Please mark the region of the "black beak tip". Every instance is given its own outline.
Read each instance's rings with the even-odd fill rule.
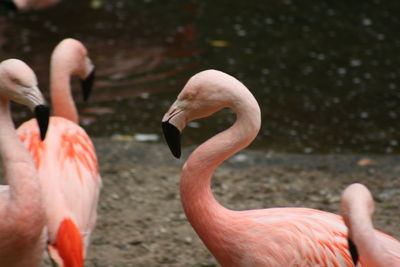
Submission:
[[[95,78],[95,69],[93,69],[91,73],[83,80],[81,80],[81,85],[82,89],[83,97],[84,102],[87,102],[89,98],[94,84]]]
[[[180,158],[181,154],[181,138],[180,131],[173,125],[167,121],[163,122],[162,123],[162,127],[164,136],[167,143],[170,149],[172,154],[177,158]]]
[[[39,128],[40,132],[40,136],[42,141],[44,140],[47,132],[49,122],[50,110],[48,106],[43,105],[39,105],[35,107],[35,113]]]
[[[0,0],[0,5],[2,5],[6,7],[8,9],[14,11],[18,11],[18,9],[16,5],[13,0]]]
[[[348,244],[350,252],[354,265],[356,266],[358,261],[358,252],[356,246],[353,241],[349,238],[348,239]]]

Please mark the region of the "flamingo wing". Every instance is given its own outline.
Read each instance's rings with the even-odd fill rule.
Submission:
[[[242,240],[235,240],[235,251],[242,251],[237,257],[237,262],[241,262],[240,266],[277,266],[285,262],[288,266],[354,266],[352,260],[348,247],[347,238],[347,229],[340,217],[334,214],[317,210],[305,208],[272,208],[247,211],[241,211],[236,215],[235,230],[243,234],[235,236],[241,236]],[[241,248],[240,247],[247,244],[254,244],[252,248],[245,247]],[[256,258],[259,262],[253,262]],[[249,249],[254,252],[250,254]]]
[[[18,133],[21,139],[29,150],[35,160],[40,176],[48,220],[49,236],[50,243],[54,242],[57,237],[57,232],[62,221],[69,217],[76,224],[84,240],[85,249],[87,248],[91,231],[94,229],[97,215],[96,209],[101,185],[101,178],[99,174],[96,154],[94,146],[87,134],[80,126],[66,119],[59,117],[51,117],[48,131],[48,135],[45,141],[41,142],[39,138],[39,134],[34,119],[25,123],[18,128]]]
[[[244,239],[251,238],[260,242],[250,242],[261,244],[260,247],[255,246],[254,250],[258,254],[269,255],[263,258],[268,266],[273,266],[274,262],[287,262],[289,266],[294,266],[290,264],[306,263],[306,266],[354,266],[349,249],[347,238],[347,228],[344,223],[341,216],[331,213],[313,209],[305,208],[271,208],[271,209],[244,211],[239,212],[235,230],[245,233]],[[392,255],[400,256],[400,250],[399,241],[388,235],[376,230],[378,240],[388,249]],[[364,266],[362,256],[357,266]],[[242,244],[251,243],[243,240],[235,244]],[[244,252],[239,258],[247,259]],[[260,237],[264,236],[265,240],[261,242]],[[240,251],[248,251],[248,248],[244,248]],[[254,227],[247,227],[250,225]]]

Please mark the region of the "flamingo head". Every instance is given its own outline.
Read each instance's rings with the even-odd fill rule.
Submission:
[[[70,38],[66,38],[59,43],[55,48],[53,52],[51,61],[52,67],[56,73],[60,71],[67,71],[69,75],[74,75],[79,76],[81,82],[83,98],[84,101],[87,101],[89,97],[94,83],[95,77],[95,69],[94,65],[88,55],[87,49],[85,47],[81,42],[75,39]]]
[[[361,216],[364,218],[371,218],[374,211],[375,204],[372,196],[369,190],[363,185],[359,183],[353,183],[346,188],[343,192],[341,198],[340,208],[340,212],[343,217],[345,223],[351,231],[351,218],[355,216]]]
[[[172,105],[168,111],[164,116],[162,120],[162,128],[167,143],[172,153],[175,157],[179,158],[181,154],[181,133],[189,121],[206,117],[225,107],[228,107],[233,98],[233,92],[225,85],[233,83],[233,87],[238,80],[222,72],[214,70],[206,70],[195,75],[189,80],[178,96],[176,101]]]
[[[30,67],[20,60],[16,59],[10,59],[0,62],[0,95],[8,99],[28,107],[36,114],[36,116],[40,130],[42,140],[44,140],[48,126],[50,112],[45,100],[39,89],[36,76]]]

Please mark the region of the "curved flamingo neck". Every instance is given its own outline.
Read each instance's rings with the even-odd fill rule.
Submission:
[[[11,117],[8,100],[4,98],[0,98],[0,153],[4,164],[5,174],[5,179],[10,187],[10,193],[11,203],[16,205],[14,209],[10,209],[17,213],[22,211],[25,213],[30,213],[31,216],[25,218],[32,218],[32,223],[39,226],[43,219],[41,215],[42,210],[41,191],[33,159],[18,137]],[[36,218],[36,223],[34,222],[34,218]]]
[[[16,133],[15,127],[11,117],[9,105],[9,100],[0,97],[0,153],[3,160],[6,171],[6,179],[10,177],[15,176],[13,172],[11,172],[12,168],[16,163],[21,162],[27,162],[32,161],[29,154],[23,146],[18,137]],[[11,187],[13,181],[9,181]]]
[[[376,232],[373,227],[371,216],[366,209],[361,209],[364,203],[358,203],[355,201],[351,204],[349,220],[351,230],[351,236],[353,240],[357,247],[358,251],[366,266],[394,266],[397,264],[393,264],[391,256],[387,255],[387,252],[379,240],[377,240]]]
[[[215,245],[222,228],[227,226],[221,227],[227,217],[234,212],[220,205],[213,195],[210,186],[212,175],[217,167],[228,158],[237,152],[249,145],[259,131],[261,118],[258,103],[247,89],[242,84],[239,88],[235,88],[234,98],[228,102],[228,107],[232,108],[236,113],[237,117],[236,122],[228,129],[216,135],[198,147],[189,157],[183,168],[180,187],[181,199],[186,215],[191,224],[208,248],[214,253],[219,253],[220,249],[212,249]]]
[[[55,64],[52,64],[51,68],[50,81],[50,92],[51,100],[54,111],[54,115],[57,116],[63,117],[77,123],[79,122],[78,112],[72,95],[70,81],[71,74],[67,71],[59,67]]]

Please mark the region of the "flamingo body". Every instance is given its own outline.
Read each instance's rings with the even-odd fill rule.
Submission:
[[[96,211],[101,183],[101,179],[98,171],[97,160],[94,146],[84,130],[72,121],[59,117],[51,117],[48,130],[48,137],[43,143],[39,139],[39,133],[34,126],[35,121],[31,120],[21,125],[18,129],[19,136],[32,155],[35,160],[42,186],[44,203],[46,203],[46,213],[48,218],[48,227],[50,250],[54,256],[55,250],[61,250],[68,247],[60,244],[58,237],[63,236],[63,231],[70,232],[75,236],[74,232],[79,232],[83,240],[83,249],[82,242],[75,238],[75,246],[82,248],[80,254],[84,255],[89,243],[90,232],[94,229],[97,215]],[[61,227],[66,220],[74,224],[67,227]],[[68,251],[59,251],[59,254],[68,255]],[[77,257],[78,253],[73,253],[72,258]],[[77,265],[65,265],[69,266],[79,266]]]
[[[90,139],[84,130],[77,124],[79,120],[77,111],[72,97],[70,83],[71,76],[79,76],[82,81],[85,100],[93,85],[94,67],[87,55],[87,51],[83,44],[77,40],[68,38],[60,42],[52,52],[50,71],[50,82],[51,86],[50,93],[54,109],[55,116],[50,117],[48,132],[49,138],[42,142],[38,139],[38,132],[32,120],[21,125],[18,130],[19,136],[33,156],[39,173],[47,219],[48,239],[48,247],[51,257],[59,266],[68,267],[83,267],[86,254],[90,239],[90,235],[95,226],[97,214],[97,205],[101,183],[101,178],[99,173],[95,149]]]
[[[38,111],[37,107],[46,104],[37,86],[36,77],[31,69],[22,61],[14,59],[9,59],[0,63],[0,153],[3,164],[4,173],[3,180],[7,185],[0,185],[0,265],[10,267],[24,267],[29,266],[36,267],[40,264],[45,246],[45,233],[44,229],[46,220],[44,209],[42,203],[42,194],[34,161],[29,153],[18,138],[11,116],[9,108],[9,100],[28,106],[33,110]],[[47,128],[48,112],[44,118],[45,126],[39,128],[43,131],[38,136],[44,137]],[[38,124],[43,126],[42,116],[38,116],[38,123],[35,121],[33,127],[38,128]]]
[[[236,114],[236,121],[231,127],[209,139],[193,151],[183,166],[180,187],[181,200],[187,218],[202,241],[222,266],[227,267],[301,266],[354,266],[347,243],[347,229],[340,216],[319,210],[304,208],[276,208],[240,211],[230,210],[220,205],[213,195],[210,187],[212,175],[217,167],[228,158],[250,144],[259,131],[261,120],[258,103],[248,89],[241,83],[231,76],[217,70],[207,70],[194,75],[187,83],[162,120],[163,131],[172,153],[176,156],[180,156],[180,134],[188,122],[195,119],[206,117],[223,108],[232,108]],[[376,231],[378,238],[384,242],[391,242],[391,237]]]

